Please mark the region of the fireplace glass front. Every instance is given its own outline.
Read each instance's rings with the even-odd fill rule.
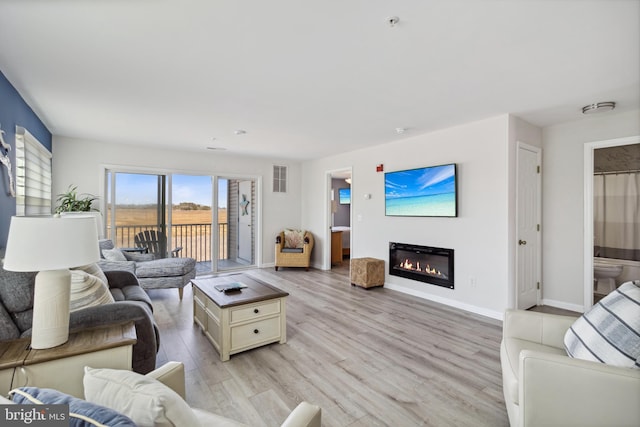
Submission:
[[[389,247],[389,274],[449,288],[454,289],[454,250],[450,249],[408,244],[394,242],[390,242]]]

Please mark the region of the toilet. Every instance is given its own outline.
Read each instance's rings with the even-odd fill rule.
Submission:
[[[594,259],[594,278],[596,283],[595,285],[594,292],[601,295],[606,295],[616,289],[615,279],[623,272],[623,266],[621,265],[605,262],[598,259]]]

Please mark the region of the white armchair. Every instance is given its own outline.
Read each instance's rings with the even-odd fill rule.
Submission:
[[[184,400],[185,396],[185,384],[184,365],[180,362],[169,362],[154,371],[146,375],[154,378],[176,391]],[[321,408],[306,402],[301,402],[289,415],[280,427],[321,427]],[[202,426],[208,426],[241,427],[245,425],[213,413],[198,409],[192,408],[195,414]]]
[[[554,315],[527,311],[507,310],[505,314],[500,356],[503,376],[503,390],[510,423],[512,427],[551,426],[640,426],[640,369],[615,367],[596,362],[570,358],[564,350],[564,334],[575,321],[575,317]]]
[[[88,420],[94,420],[91,425],[113,425],[130,425],[131,419],[139,425],[157,425],[196,426],[241,427],[246,425],[201,409],[191,408],[184,402],[185,392],[185,382],[184,365],[179,362],[170,362],[143,376],[129,371],[87,368],[83,382],[86,401],[52,390],[33,387],[9,392],[18,395],[17,403],[66,404],[75,409],[73,417]],[[281,427],[321,427],[321,411],[319,407],[302,401],[289,415]],[[16,399],[12,401],[0,395],[0,404],[13,404]],[[131,418],[128,423],[121,419],[123,414]],[[153,378],[158,381],[149,381],[148,378]]]

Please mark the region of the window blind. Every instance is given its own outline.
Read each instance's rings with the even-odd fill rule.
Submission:
[[[52,178],[51,165],[52,154],[32,135],[25,129],[18,126],[16,130],[16,212],[17,216],[51,215],[52,198],[51,189]]]

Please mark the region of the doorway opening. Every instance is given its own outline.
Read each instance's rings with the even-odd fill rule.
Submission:
[[[352,230],[352,170],[349,168],[337,170],[327,172],[328,184],[328,204],[327,228],[328,234],[325,241],[330,243],[325,250],[324,256],[326,269],[348,267],[351,254]]]
[[[218,186],[218,224],[226,223],[227,231],[219,230],[218,243],[217,271],[222,271],[245,268],[255,265],[256,256],[255,252],[256,232],[255,228],[256,220],[256,185],[255,180],[239,178],[217,178]]]
[[[595,166],[596,150],[635,145],[640,144],[640,136],[629,137],[588,143],[584,147],[584,306],[583,311],[588,310],[602,295],[603,287],[596,286],[596,277],[594,271],[596,255],[608,252],[602,249],[604,244],[609,244],[604,240],[602,230],[596,230],[596,221],[602,212],[595,213],[595,197],[600,190],[595,188]],[[616,264],[624,265],[622,270],[633,271],[632,276],[640,272],[640,261],[616,259]],[[619,276],[615,281],[623,281],[625,276],[622,271]],[[625,252],[630,252],[635,249],[630,247],[631,251],[619,247]],[[636,166],[628,169],[640,169]],[[626,169],[626,165],[621,168]]]

